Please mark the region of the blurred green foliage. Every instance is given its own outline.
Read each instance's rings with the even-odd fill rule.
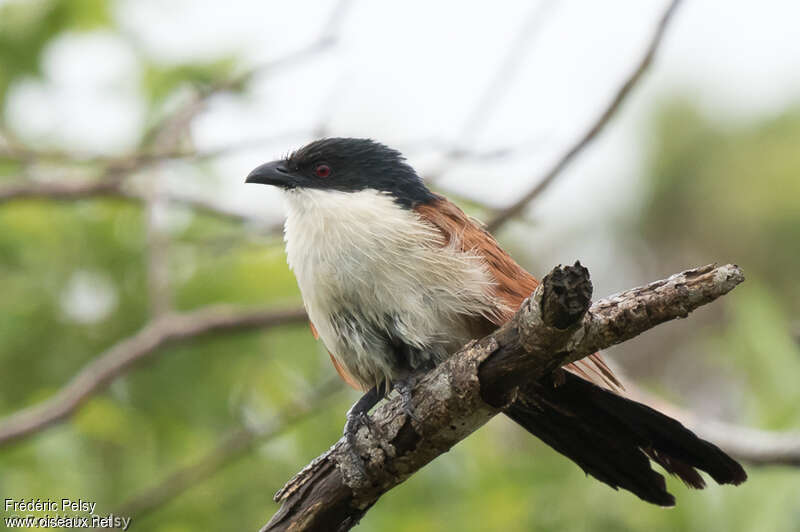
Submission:
[[[800,264],[800,119],[800,108],[790,109],[775,117],[754,123],[728,123],[711,121],[684,101],[677,101],[661,108],[655,121],[656,139],[650,162],[652,179],[642,216],[642,225],[648,239],[661,241],[673,249],[678,248],[684,257],[707,259],[711,250],[719,260],[740,260],[748,276],[769,284],[789,315],[800,316],[800,283],[796,282]]]
[[[706,329],[692,341],[715,354],[740,389],[744,423],[771,428],[797,427],[800,422],[800,352],[787,331],[799,314],[800,223],[800,114],[793,112],[761,122],[733,125],[711,122],[685,103],[659,109],[647,172],[647,195],[642,212],[633,214],[620,238],[636,235],[655,243],[652,252],[678,268],[715,259],[740,261],[750,281],[725,302],[726,324]],[[71,420],[0,450],[0,492],[11,498],[82,498],[98,502],[98,513],[109,513],[180,466],[192,463],[215,446],[222,436],[249,420],[267,421],[300,394],[332,374],[325,352],[304,326],[287,326],[266,331],[213,336],[163,349],[154,361],[141,365],[85,404]],[[750,470],[750,481],[738,489],[714,487],[695,494],[670,479],[679,506],[666,512],[585,477],[578,467],[499,418],[383,498],[361,523],[360,530],[401,531],[482,530],[535,531],[800,531],[800,494],[797,470],[776,467]],[[57,203],[27,200],[0,205],[0,416],[51,396],[98,353],[134,332],[147,321],[144,216],[139,206],[109,199]],[[197,530],[255,530],[276,510],[270,496],[293,474],[340,435],[345,411],[356,395],[345,391],[321,405],[314,415],[252,450],[154,511],[135,515],[132,530],[170,532]],[[253,244],[238,237],[221,253],[208,243],[245,232],[239,226],[196,215],[188,225],[172,234],[171,270],[177,308],[187,310],[215,302],[287,305],[301,300],[279,242]],[[115,31],[111,6],[103,0],[9,2],[0,7],[0,99],[13,81],[37,73],[43,49],[60,33],[102,27]],[[209,84],[229,72],[231,63],[159,65],[142,58],[142,96],[154,112],[184,84]],[[71,306],[70,287],[88,274],[90,290],[112,293],[108,311],[95,319],[81,318]],[[0,173],[17,174],[21,165],[0,160]]]
[[[800,109],[789,109],[777,116],[745,123],[708,118],[684,100],[677,99],[659,109],[654,119],[655,140],[649,156],[649,180],[640,220],[635,227],[649,243],[657,261],[671,267],[713,261],[724,262],[735,261],[743,268],[748,280],[736,292],[736,296],[723,300],[729,322],[723,334],[711,332],[688,341],[705,353],[714,353],[721,372],[734,361],[745,391],[739,400],[745,422],[773,428],[790,428],[800,426],[800,385],[800,356],[797,339],[800,322],[800,285],[797,281],[800,260]]]
[[[23,1],[15,0],[0,5],[0,98],[4,98],[11,82],[21,76],[39,74],[40,61],[44,48],[54,37],[65,31],[83,31],[105,26],[111,23],[110,4],[105,0],[33,0]]]
[[[207,64],[183,64],[175,66],[169,66],[150,64],[144,66],[143,87],[147,99],[151,102],[161,102],[175,90],[190,81],[198,85],[208,86],[221,79],[225,79],[230,75],[233,65],[231,59],[211,62]]]

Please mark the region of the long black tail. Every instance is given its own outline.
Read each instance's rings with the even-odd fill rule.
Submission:
[[[558,384],[543,382],[532,386],[504,412],[513,420],[556,450],[580,465],[584,471],[614,488],[624,488],[646,501],[663,506],[673,506],[676,500],[666,489],[664,477],[650,468],[650,458],[660,464],[666,471],[679,477],[690,487],[702,489],[706,483],[695,468],[706,471],[718,484],[739,484],[746,480],[747,476],[742,466],[714,445],[701,439],[677,421],[649,407],[613,393],[563,370],[564,380]]]

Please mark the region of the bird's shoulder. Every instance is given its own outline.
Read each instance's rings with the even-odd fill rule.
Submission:
[[[438,229],[442,236],[442,245],[454,245],[464,251],[478,255],[484,260],[489,273],[496,285],[496,297],[510,310],[497,317],[496,326],[510,318],[525,298],[535,290],[539,283],[537,279],[518,264],[498,243],[493,236],[484,229],[479,221],[469,216],[455,204],[442,196],[437,196],[434,201],[416,206],[415,210],[420,217]]]
[[[483,228],[481,223],[463,212],[459,207],[442,196],[438,195],[433,201],[419,205],[414,208],[420,217],[438,229],[442,236],[442,245],[455,245],[464,251],[476,254],[484,259],[489,273],[492,277],[495,284],[495,297],[504,304],[505,310],[496,314],[491,320],[481,317],[472,329],[487,334],[510,319],[519,308],[523,301],[532,294],[539,284],[538,280],[518,264],[498,243],[494,237]],[[616,391],[623,390],[622,385],[599,353],[594,353],[585,359],[568,364],[565,368],[590,381]]]

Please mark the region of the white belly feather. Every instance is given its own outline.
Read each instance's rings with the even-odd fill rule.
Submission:
[[[370,386],[400,377],[396,350],[390,344],[393,339],[415,348],[409,364],[413,369],[429,362],[437,363],[469,339],[465,316],[480,314],[490,316],[499,306],[492,294],[493,282],[481,258],[458,250],[454,243],[444,248],[438,230],[420,218],[414,211],[402,208],[387,195],[374,190],[349,193],[325,190],[295,189],[287,193],[288,207],[285,235],[288,261],[296,276],[308,314],[328,350],[363,385]]]

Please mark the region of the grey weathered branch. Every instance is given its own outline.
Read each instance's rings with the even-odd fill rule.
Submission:
[[[282,506],[262,530],[346,530],[354,526],[379,497],[480,427],[512,401],[518,385],[541,378],[563,365],[635,336],[665,321],[687,316],[690,311],[727,293],[744,279],[737,266],[706,266],[612,296],[588,306],[591,289],[587,272],[576,263],[576,267],[555,269],[508,323],[489,336],[469,344],[420,380],[413,390],[412,407],[417,419],[410,418],[398,399],[388,400],[371,414],[373,430],[361,426],[356,438],[357,451],[366,461],[366,473],[355,464],[344,437],[294,477],[274,497]]]
[[[618,89],[614,96],[599,116],[583,134],[557,161],[544,175],[537,180],[536,185],[520,197],[512,204],[496,213],[486,224],[488,231],[496,231],[513,217],[521,213],[531,201],[541,194],[575,158],[580,152],[590,144],[611,120],[632,90],[642,78],[650,65],[662,41],[666,30],[681,0],[671,0],[668,6],[661,17],[646,50],[636,67]]]
[[[129,370],[135,364],[157,353],[158,349],[168,344],[197,337],[208,333],[263,328],[304,321],[306,317],[303,309],[276,310],[259,308],[253,309],[243,309],[225,305],[215,305],[191,312],[165,315],[151,322],[135,334],[119,342],[91,361],[51,398],[10,415],[0,421],[0,444],[11,442],[42,430],[68,417],[89,398],[103,389],[112,381]]]

